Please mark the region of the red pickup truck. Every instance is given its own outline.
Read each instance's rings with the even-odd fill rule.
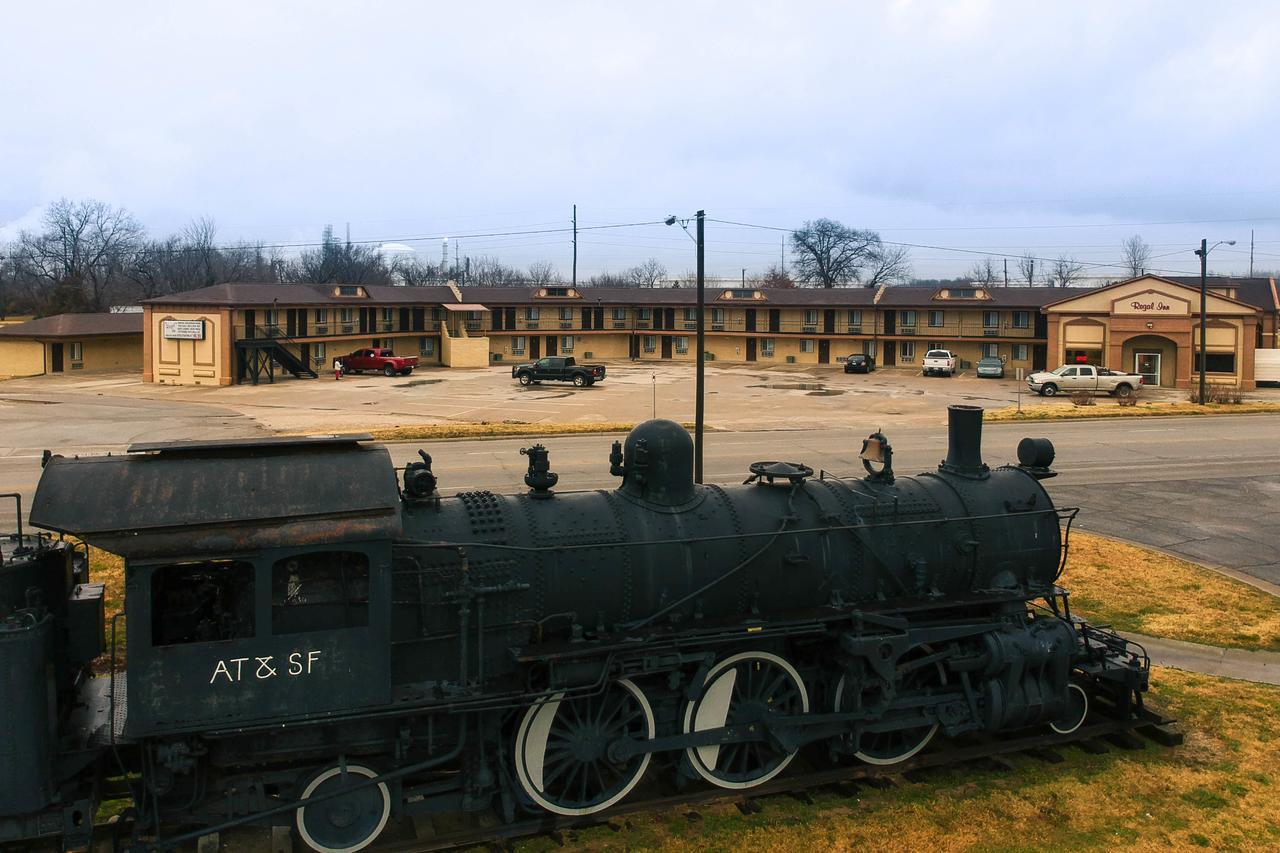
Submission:
[[[418,364],[419,358],[396,356],[390,348],[364,348],[356,351],[339,359],[344,374],[357,374],[367,371],[380,371],[387,376],[409,375]]]

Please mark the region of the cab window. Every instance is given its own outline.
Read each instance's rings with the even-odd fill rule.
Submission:
[[[365,553],[345,551],[322,551],[301,554],[277,560],[272,567],[272,631],[275,635],[368,626],[369,560]]]
[[[254,606],[254,567],[249,562],[224,560],[174,564],[156,568],[151,575],[151,623],[152,644],[158,646],[252,638],[255,633]]]

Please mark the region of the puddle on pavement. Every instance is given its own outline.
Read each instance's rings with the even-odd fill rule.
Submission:
[[[34,399],[10,398],[0,398],[0,402],[18,403],[40,405],[53,405],[60,404],[61,401],[52,400]]]
[[[795,390],[808,392],[805,396],[835,396],[847,393],[845,389],[831,389],[821,383],[765,383],[756,385],[749,385],[748,388],[760,388],[772,390]]]
[[[414,387],[422,385],[433,384],[442,382],[442,379],[421,379],[400,383],[400,387]]]

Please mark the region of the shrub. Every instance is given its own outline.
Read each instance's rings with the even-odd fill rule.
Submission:
[[[1236,387],[1219,384],[1206,384],[1205,393],[1205,404],[1239,404],[1243,402],[1243,392]],[[1198,404],[1200,400],[1198,382],[1194,381],[1186,394],[1188,402]]]
[[[1070,399],[1073,405],[1079,407],[1096,405],[1093,394],[1088,391],[1075,391],[1070,394]]]
[[[1118,398],[1117,402],[1119,406],[1124,407],[1137,406],[1137,399],[1136,395],[1129,395],[1131,396]]]

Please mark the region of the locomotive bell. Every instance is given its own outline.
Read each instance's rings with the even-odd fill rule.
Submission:
[[[693,442],[687,431],[677,423],[663,419],[653,419],[637,425],[628,435],[623,446],[623,463],[620,467],[623,478],[619,491],[628,496],[653,504],[669,507],[686,505],[698,496],[693,481]]]

